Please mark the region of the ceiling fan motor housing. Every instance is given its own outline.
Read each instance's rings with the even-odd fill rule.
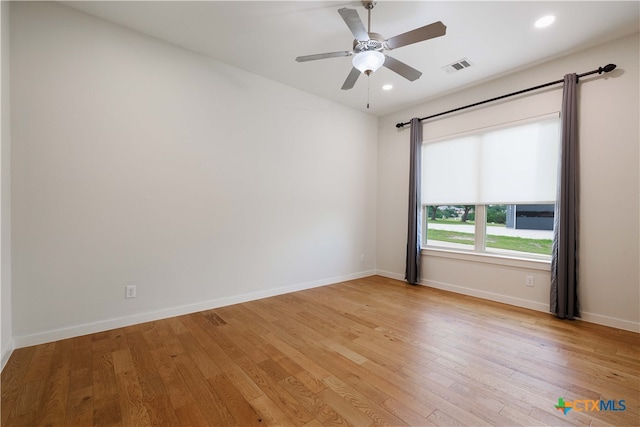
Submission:
[[[385,40],[383,36],[377,33],[368,33],[370,39],[366,41],[362,41],[354,40],[353,45],[353,52],[358,53],[366,51],[380,51],[384,50],[384,42]]]

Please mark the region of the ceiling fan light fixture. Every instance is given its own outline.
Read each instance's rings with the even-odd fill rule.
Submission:
[[[359,71],[368,75],[376,71],[384,64],[385,60],[385,55],[378,51],[372,50],[357,53],[353,58],[352,63],[354,68],[358,69]]]

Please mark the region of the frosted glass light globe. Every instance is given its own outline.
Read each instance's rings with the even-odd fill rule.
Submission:
[[[353,58],[352,63],[354,67],[363,73],[370,74],[374,72],[380,68],[384,64],[385,60],[385,56],[381,52],[372,50],[370,51],[364,51],[356,54]]]

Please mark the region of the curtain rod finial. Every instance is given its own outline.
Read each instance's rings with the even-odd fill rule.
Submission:
[[[396,126],[396,128],[400,129],[400,128],[404,127],[405,123],[397,123]]]
[[[616,64],[609,64],[604,67],[600,67],[598,71],[600,75],[602,72],[606,72],[607,73],[612,71],[616,68]]]

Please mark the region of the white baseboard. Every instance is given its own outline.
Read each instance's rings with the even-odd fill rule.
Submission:
[[[12,353],[15,348],[15,343],[13,339],[10,341],[4,349],[3,347],[1,351],[0,362],[0,372],[3,370]]]
[[[133,325],[240,303],[327,285],[374,275],[378,275],[398,280],[404,280],[404,275],[382,270],[370,270],[347,275],[333,277],[260,291],[210,300],[202,302],[175,307],[118,318],[47,331],[36,334],[15,337],[1,352],[0,369],[3,369],[14,349],[30,346]],[[429,281],[422,281],[421,285],[507,304],[543,312],[549,312],[549,305],[538,302],[450,284],[441,282]],[[583,312],[581,320],[588,322],[634,332],[640,332],[640,323],[596,314]]]
[[[533,301],[501,294],[470,288],[434,281],[425,281],[421,280],[420,284],[426,286],[479,298],[533,310],[543,312],[549,313],[549,304],[541,303],[537,301]]]
[[[493,301],[544,312],[549,312],[549,305],[537,302],[490,292],[451,284],[442,282],[421,280],[419,284],[434,288]],[[399,280],[404,280],[404,275],[391,272],[378,270],[376,274],[386,277]]]
[[[629,331],[633,332],[640,333],[640,323],[625,320],[597,314],[581,311],[581,320],[587,322],[615,328]]]
[[[549,313],[550,309],[549,304],[509,296],[485,291],[441,282],[431,281],[421,281],[421,285],[484,299],[516,306],[542,312]],[[629,331],[633,332],[640,333],[640,323],[587,312],[582,311],[580,320],[587,322]],[[404,280],[404,275],[391,272],[379,270],[375,273],[381,276],[399,280]]]
[[[395,273],[382,270],[378,270],[377,269],[376,274],[377,275],[389,278],[403,281],[405,276],[402,274]]]
[[[196,303],[128,316],[52,330],[30,335],[14,337],[14,348],[19,348],[46,343],[88,334],[101,332],[109,330],[162,319],[193,313],[225,306],[308,289],[365,277],[376,274],[374,270],[370,270],[346,275],[333,277],[254,292],[215,299]]]

